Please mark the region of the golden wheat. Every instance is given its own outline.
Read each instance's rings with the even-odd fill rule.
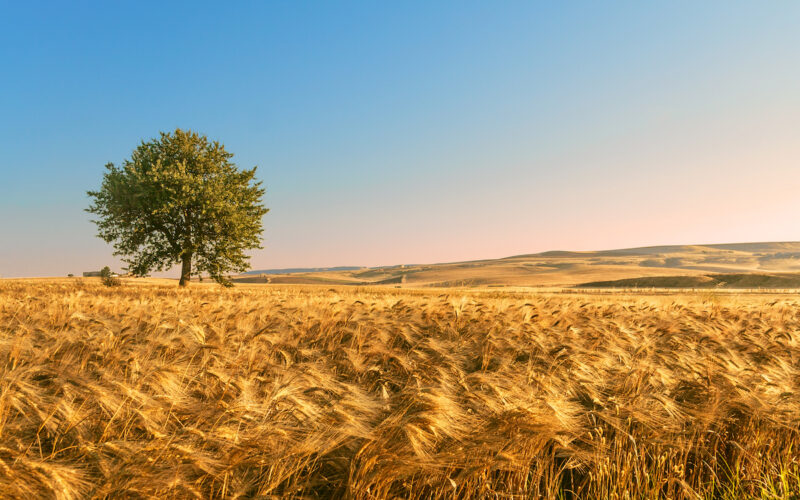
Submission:
[[[462,291],[277,287],[222,289],[198,286],[190,290],[129,284],[113,290],[78,280],[71,282],[0,281],[0,493],[8,498],[372,498],[793,498],[800,487],[799,457],[800,304],[795,297],[690,295],[635,296],[481,293]]]

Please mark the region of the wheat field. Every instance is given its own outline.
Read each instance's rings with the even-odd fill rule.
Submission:
[[[226,289],[195,285],[187,291],[154,284],[105,288],[92,281],[5,281],[0,281],[0,494],[5,498],[499,498],[797,498],[800,487],[800,300],[792,295],[739,294],[598,295],[574,294],[273,286]]]

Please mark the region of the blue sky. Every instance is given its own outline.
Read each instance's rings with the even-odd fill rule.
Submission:
[[[0,276],[64,275],[115,263],[110,247],[94,236],[85,191],[98,187],[105,162],[121,162],[141,140],[178,127],[196,130],[224,143],[241,167],[257,166],[266,187],[265,249],[253,254],[253,268],[390,264],[487,258],[554,249],[598,249],[645,245],[799,239],[800,139],[800,4],[785,2],[686,2],[165,2],[1,2],[0,35]]]

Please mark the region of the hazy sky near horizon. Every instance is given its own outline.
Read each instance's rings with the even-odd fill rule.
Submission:
[[[97,2],[0,2],[0,276],[64,275],[116,264],[111,247],[94,236],[85,191],[98,188],[106,162],[122,162],[140,141],[177,127],[193,129],[223,142],[241,167],[255,166],[267,189],[264,249],[253,253],[253,269],[439,262],[498,257],[556,249],[587,250],[651,245],[799,240],[800,231],[800,3],[780,2]]]

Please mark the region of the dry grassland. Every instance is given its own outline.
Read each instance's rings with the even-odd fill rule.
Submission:
[[[418,287],[489,287],[506,286],[565,287],[620,280],[630,280],[634,283],[612,285],[616,287],[682,287],[690,288],[723,286],[734,288],[800,288],[800,242],[774,242],[713,245],[680,245],[584,252],[554,251],[495,259],[435,264],[413,264],[373,268],[346,269],[280,274],[261,274],[257,271],[233,279],[238,282],[286,284],[355,285],[400,285]],[[652,278],[653,284],[646,283]]]
[[[225,289],[197,286],[189,290],[128,284],[114,290],[77,280],[73,282],[0,281],[0,493],[13,498],[451,498],[798,498],[800,448],[800,303],[796,297],[692,295],[635,296],[479,293],[465,291],[276,287]]]

